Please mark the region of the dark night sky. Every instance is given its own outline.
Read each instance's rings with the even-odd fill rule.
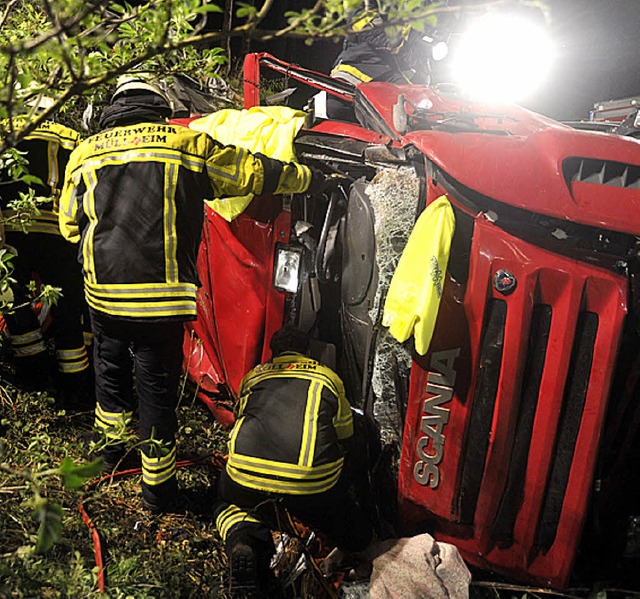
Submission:
[[[556,62],[548,82],[534,100],[526,106],[557,119],[571,119],[588,118],[589,111],[597,101],[619,98],[632,95],[640,95],[640,0],[550,0],[552,15],[551,25],[558,51]]]

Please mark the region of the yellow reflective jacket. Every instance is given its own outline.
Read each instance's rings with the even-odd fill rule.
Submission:
[[[393,275],[385,302],[382,325],[388,327],[390,334],[399,341],[403,342],[413,335],[415,348],[420,355],[424,355],[428,349],[434,329],[440,303],[451,243],[455,227],[455,217],[452,208],[446,196],[442,196],[427,206],[416,222]]]
[[[20,197],[20,193],[27,193],[31,187],[37,197],[49,200],[38,204],[39,214],[35,215],[33,224],[29,227],[29,231],[56,235],[60,235],[58,223],[58,205],[65,169],[71,154],[80,141],[80,134],[68,127],[51,121],[44,121],[17,144],[16,149],[25,153],[25,157],[28,161],[28,174],[38,178],[42,182],[29,184],[19,181],[12,181],[6,171],[0,171],[0,206],[9,231],[15,230],[10,223],[16,212],[7,207],[8,203]],[[21,129],[29,123],[25,117],[16,117],[11,124],[14,129]],[[3,120],[2,127],[6,129],[9,125],[9,120]]]
[[[61,232],[68,240],[79,243],[79,259],[82,263],[87,301],[92,308],[116,317],[188,320],[196,317],[196,260],[203,222],[203,199],[249,193],[293,193],[305,191],[310,184],[311,174],[308,167],[294,163],[285,163],[230,146],[224,146],[205,134],[182,126],[163,123],[143,122],[136,124],[111,128],[84,140],[71,155],[60,202],[59,220]]]
[[[336,484],[343,467],[344,452],[339,442],[353,436],[353,422],[350,408],[341,379],[329,368],[303,355],[291,352],[282,354],[250,371],[241,382],[237,412],[238,418],[230,435],[227,473],[238,484],[263,491],[287,494],[313,494],[326,491]]]
[[[207,133],[222,144],[232,144],[255,153],[259,152],[269,157],[288,162],[296,160],[293,143],[296,135],[304,123],[307,116],[305,112],[282,106],[257,106],[246,110],[224,109],[188,123],[190,128]],[[247,195],[215,199],[207,202],[217,213],[230,222],[245,210],[254,197],[252,193]]]

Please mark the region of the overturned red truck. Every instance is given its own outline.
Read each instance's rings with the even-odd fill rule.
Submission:
[[[575,129],[513,105],[497,106],[470,102],[448,90],[370,82],[356,88],[265,54],[252,54],[245,61],[245,108],[261,104],[260,84],[267,72],[280,73],[311,93],[325,92],[353,105],[356,121],[343,122],[312,115],[294,140],[298,160],[346,177],[349,182],[328,196],[257,198],[231,223],[208,208],[199,265],[202,284],[198,298],[199,316],[185,337],[185,364],[200,394],[221,422],[231,424],[233,401],[243,374],[268,355],[270,335],[288,320],[312,333],[316,355],[334,366],[344,380],[350,399],[375,424],[380,448],[373,474],[381,512],[392,520],[398,535],[425,532],[456,545],[469,564],[523,582],[564,589],[593,568],[585,547],[598,547],[599,566],[628,554],[628,524],[640,510],[633,464],[638,455],[640,349],[640,144],[635,140],[612,134]],[[434,333],[426,355],[417,354],[411,342],[398,343],[381,324],[382,306],[396,265],[415,222],[426,206],[444,194],[455,213],[455,229]],[[416,278],[430,276],[424,268],[416,268]]]

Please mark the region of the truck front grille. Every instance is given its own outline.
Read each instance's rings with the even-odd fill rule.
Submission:
[[[466,559],[481,567],[540,584],[563,587],[568,581],[587,511],[599,441],[626,310],[627,282],[623,276],[540,248],[505,232],[480,215],[474,228],[468,281],[464,290],[464,316],[468,342],[459,335],[460,303],[443,300],[432,345],[425,359],[414,362],[401,461],[422,473],[422,462],[437,454],[430,444],[425,445],[425,434],[440,443],[442,457],[436,464],[438,477],[427,483],[408,468],[400,473],[401,504],[425,507],[435,523],[436,537],[456,544]],[[447,404],[447,416],[436,431],[428,429],[422,419],[429,401],[429,381],[440,380],[434,355],[459,356],[448,361],[449,376],[455,376],[452,401]],[[504,273],[515,281],[515,288],[503,289],[498,283],[497,273]]]

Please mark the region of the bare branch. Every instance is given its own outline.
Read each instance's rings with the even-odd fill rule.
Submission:
[[[173,0],[167,0],[168,4],[167,12],[168,14],[166,24],[161,40],[162,45],[166,44],[166,42],[169,38],[169,35],[171,27],[170,22],[171,24],[171,19],[173,4]]]
[[[289,24],[289,26],[281,30],[274,35],[274,37],[281,37],[286,35],[300,26],[303,21],[303,17],[300,18]],[[318,0],[314,6],[311,10],[311,14],[317,13],[323,5],[322,0]]]
[[[207,12],[205,11],[200,19],[199,23],[194,27],[194,31],[193,35],[198,35],[202,32],[206,25],[207,21]],[[210,0],[202,0],[204,7],[208,5]],[[226,18],[226,12],[225,14],[225,20]],[[227,4],[228,2],[230,0],[227,0]],[[224,24],[223,27],[224,30]]]
[[[14,6],[16,5],[18,0],[10,0],[8,3],[2,16],[0,19],[0,30],[4,26],[6,22],[13,7]]]
[[[273,4],[273,0],[265,0],[265,1],[262,7],[255,16],[256,17],[249,18],[245,24],[240,26],[235,29],[237,31],[248,31],[255,30],[257,26],[267,15]]]
[[[273,0],[265,0],[265,2],[253,21],[254,26],[259,24],[267,15],[273,5]]]

